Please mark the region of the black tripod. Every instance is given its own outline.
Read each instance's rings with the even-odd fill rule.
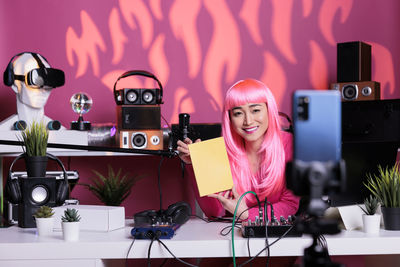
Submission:
[[[306,267],[323,266],[335,267],[340,265],[331,261],[329,255],[326,245],[322,245],[320,241],[324,234],[336,234],[340,232],[336,221],[332,221],[321,218],[328,206],[326,202],[322,200],[322,196],[327,195],[331,192],[343,192],[345,181],[345,164],[343,160],[337,163],[331,162],[321,162],[317,161],[307,162],[297,160],[287,165],[287,184],[288,188],[292,189],[295,194],[301,196],[309,196],[309,201],[305,212],[308,218],[300,221],[296,224],[296,228],[299,232],[312,235],[313,241],[312,245],[304,250],[304,255],[302,265]]]

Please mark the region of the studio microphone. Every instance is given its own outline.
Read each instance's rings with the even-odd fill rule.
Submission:
[[[179,116],[179,130],[180,136],[182,141],[186,138],[188,137],[189,129],[190,119],[190,115],[186,113],[180,113]]]

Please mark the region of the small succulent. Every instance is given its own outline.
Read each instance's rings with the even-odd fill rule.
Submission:
[[[54,214],[53,209],[51,207],[47,206],[43,205],[45,206],[40,206],[33,215],[36,218],[49,218],[53,216]]]
[[[379,202],[377,198],[372,195],[370,195],[368,199],[367,197],[364,201],[365,209],[364,208],[360,206],[360,207],[366,215],[373,215],[375,214],[378,207]]]
[[[62,219],[62,222],[79,222],[81,218],[79,214],[78,215],[78,210],[77,210],[73,208],[67,208],[64,212],[64,214],[61,219]]]

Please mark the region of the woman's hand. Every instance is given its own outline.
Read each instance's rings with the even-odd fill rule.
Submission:
[[[218,199],[222,205],[225,209],[226,210],[232,214],[234,214],[240,196],[237,192],[234,186],[231,191],[230,190],[216,194],[211,194],[207,196],[212,197]],[[240,218],[241,220],[245,220],[249,218],[248,208],[246,204],[245,199],[242,199],[237,210],[237,216],[241,215]]]
[[[191,139],[187,138],[186,137],[184,141],[178,140],[177,143],[177,151],[178,149],[180,159],[187,164],[191,164],[191,160],[190,153],[188,146],[188,145],[193,143]],[[202,140],[198,139],[194,142],[197,143],[201,141]]]

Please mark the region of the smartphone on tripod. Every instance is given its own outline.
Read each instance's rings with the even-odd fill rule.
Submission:
[[[335,234],[340,232],[336,222],[327,222],[323,220],[322,215],[328,206],[327,202],[322,200],[322,196],[330,192],[343,190],[345,178],[344,171],[344,165],[341,154],[341,96],[338,90],[298,90],[293,93],[292,105],[293,125],[294,133],[293,144],[294,150],[293,161],[287,170],[287,185],[295,194],[309,198],[305,212],[311,219],[298,222],[303,232],[312,235],[314,241],[312,245],[304,250],[302,266],[342,266],[330,261],[328,249],[316,242],[321,234]]]
[[[337,162],[341,160],[341,99],[340,92],[336,90],[296,90],[293,95],[293,103],[294,141],[294,152],[293,159],[307,162],[314,161],[322,161],[320,162],[332,161]]]

